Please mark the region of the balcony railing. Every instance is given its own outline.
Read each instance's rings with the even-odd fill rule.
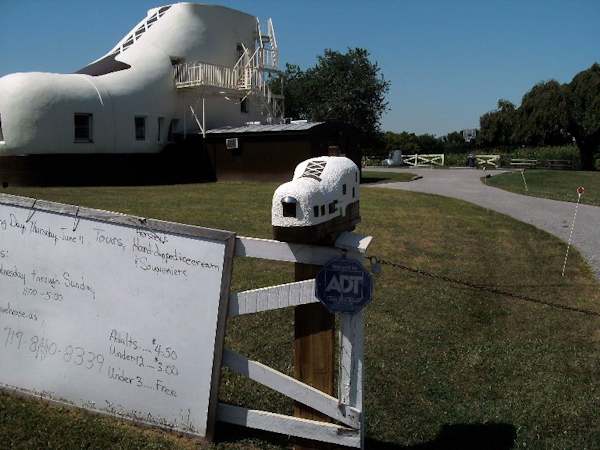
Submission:
[[[175,83],[177,88],[206,86],[224,89],[240,89],[240,71],[230,67],[201,62],[197,62],[190,64],[187,63],[175,65],[174,69]]]

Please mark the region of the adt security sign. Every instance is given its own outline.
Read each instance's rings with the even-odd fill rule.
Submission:
[[[359,261],[348,258],[337,258],[326,263],[316,276],[316,297],[327,307],[330,312],[356,313],[371,301],[373,284],[371,275],[362,265]]]

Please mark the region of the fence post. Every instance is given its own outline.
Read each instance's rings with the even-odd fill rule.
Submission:
[[[335,315],[331,313],[320,303],[313,303],[294,307],[294,377],[299,380],[327,394],[335,396],[336,392],[334,383],[335,363]],[[341,233],[354,230],[355,223],[348,222],[348,226],[337,224],[331,228],[331,233],[315,233],[308,226],[306,230],[299,229],[282,237],[274,231],[274,238],[291,243],[297,243],[328,246],[333,245]],[[294,403],[294,416],[307,419],[330,422],[328,417],[300,403]],[[322,266],[295,263],[295,281],[301,281],[315,278]],[[299,442],[294,446],[295,450],[307,450],[317,448],[323,448],[323,444],[315,444],[304,441]]]
[[[299,380],[329,395],[335,395],[334,379],[335,325],[335,315],[331,313],[320,303],[313,303],[294,307],[294,377]],[[300,243],[318,245],[332,245],[341,232],[324,237],[315,237],[310,230],[299,230],[294,233],[283,238],[274,234],[274,238],[293,243]],[[328,417],[302,404],[296,402],[294,406],[294,417],[330,422]],[[295,281],[301,281],[315,278],[322,266],[295,263]],[[316,444],[298,440],[294,450],[307,450],[316,448]],[[324,448],[322,443],[319,448]]]

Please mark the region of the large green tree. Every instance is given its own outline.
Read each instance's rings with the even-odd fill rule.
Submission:
[[[517,110],[514,104],[509,101],[504,99],[500,99],[497,105],[497,109],[483,114],[480,119],[480,130],[479,139],[482,145],[487,146],[508,146],[514,144],[513,135],[515,131],[517,120]]]
[[[371,61],[367,49],[355,48],[343,53],[331,50],[325,50],[323,55],[318,56],[316,65],[303,71],[298,66],[288,65],[284,74],[284,92],[286,104],[286,116],[315,120],[341,120],[356,127],[367,141],[376,139],[380,129],[381,117],[387,108],[386,94],[389,88],[389,82],[384,79],[377,63]]]
[[[600,151],[600,65],[596,63],[589,68],[577,74],[570,83],[562,84],[554,80],[538,83],[524,95],[520,108],[516,109],[512,103],[504,100],[499,101],[497,110],[485,114],[480,118],[481,132],[480,137],[483,145],[515,145],[519,144],[536,145],[559,145],[574,141],[579,149],[582,168],[586,170],[595,170],[595,155]]]
[[[596,63],[589,68],[577,74],[569,84],[565,86],[568,122],[568,130],[575,140],[580,152],[582,168],[586,170],[593,170],[595,154],[600,150],[600,65]]]
[[[554,80],[536,84],[531,90],[524,95],[521,105],[518,110],[518,116],[513,138],[517,142],[529,145],[559,145],[571,142],[571,137],[568,131],[568,116],[567,97],[564,86]]]

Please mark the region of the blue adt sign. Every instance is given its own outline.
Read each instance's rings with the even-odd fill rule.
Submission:
[[[359,261],[348,258],[337,258],[330,261],[321,269],[316,278],[316,297],[332,312],[356,313],[371,301],[373,284],[371,274],[367,272]]]

